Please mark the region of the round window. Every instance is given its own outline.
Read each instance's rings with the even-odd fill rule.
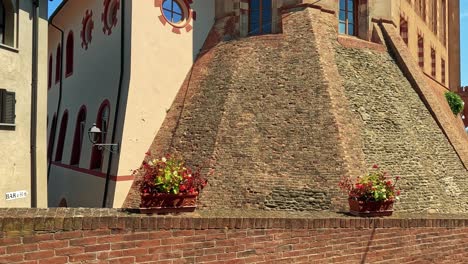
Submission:
[[[176,0],[164,0],[162,6],[163,15],[168,22],[175,25],[179,25],[183,24],[186,20],[186,15],[188,11],[187,8],[183,2]]]

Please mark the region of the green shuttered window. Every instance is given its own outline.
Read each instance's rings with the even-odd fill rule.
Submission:
[[[14,92],[8,92],[8,91],[4,89],[0,89],[0,124],[15,124],[15,119],[16,115],[15,112],[15,107],[16,101]]]

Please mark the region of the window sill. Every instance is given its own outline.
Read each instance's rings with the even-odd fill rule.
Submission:
[[[8,45],[2,44],[0,42],[0,49],[3,49],[11,51],[17,53],[19,53],[19,49],[12,47]]]
[[[11,131],[15,130],[16,126],[15,124],[0,123],[0,130],[11,130]]]

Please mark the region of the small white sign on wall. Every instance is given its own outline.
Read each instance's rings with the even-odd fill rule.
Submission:
[[[26,191],[17,191],[15,192],[11,192],[4,194],[6,195],[6,199],[7,201],[19,199],[26,198],[28,194],[28,192]]]

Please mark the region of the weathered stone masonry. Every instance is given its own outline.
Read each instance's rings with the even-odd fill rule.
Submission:
[[[438,114],[433,116],[387,49],[385,45],[356,43],[358,48],[350,48],[353,39],[337,41],[336,16],[311,8],[297,8],[283,14],[283,34],[251,37],[220,43],[198,60],[186,81],[151,149],[154,155],[158,156],[172,150],[183,154],[189,164],[200,164],[212,160],[216,173],[200,200],[203,208],[256,208],[276,210],[337,210],[345,205],[345,197],[338,192],[337,183],[342,175],[359,175],[376,163],[396,175],[403,176],[400,184],[404,193],[396,209],[403,211],[467,212],[468,208],[468,173],[456,152],[464,138],[460,138],[455,148],[440,129],[455,136],[455,125],[446,130],[447,119],[442,120],[444,126],[440,127],[433,117],[445,118],[444,107],[435,110]],[[138,194],[134,186],[125,206],[138,208]]]

